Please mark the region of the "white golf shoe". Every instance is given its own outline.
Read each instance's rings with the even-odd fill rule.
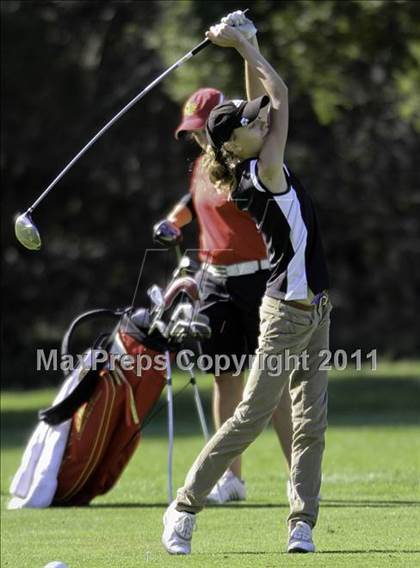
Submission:
[[[196,522],[195,515],[187,512],[182,512],[175,510],[176,503],[174,500],[169,506],[166,511],[163,518],[164,529],[162,537],[162,543],[169,554],[187,555],[191,553],[191,543],[192,535]]]
[[[288,553],[310,553],[315,552],[315,546],[312,539],[312,532],[311,528],[307,523],[302,521],[298,521],[293,527],[289,535],[289,538],[287,550]]]
[[[207,503],[216,504],[222,504],[231,501],[241,501],[246,499],[246,494],[245,483],[233,474],[231,470],[227,470],[219,480],[217,484],[213,488],[206,499]]]

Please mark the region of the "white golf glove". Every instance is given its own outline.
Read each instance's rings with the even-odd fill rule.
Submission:
[[[254,24],[251,20],[247,18],[243,11],[239,10],[231,13],[221,19],[221,23],[234,27],[248,40],[257,34],[257,29]]]

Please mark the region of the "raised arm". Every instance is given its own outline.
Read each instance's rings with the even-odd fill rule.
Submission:
[[[286,190],[286,182],[283,171],[283,162],[288,130],[288,89],[281,77],[271,65],[256,48],[237,31],[233,27],[222,24],[210,28],[206,35],[212,42],[221,47],[233,47],[238,51],[248,65],[248,68],[253,70],[253,77],[261,83],[265,93],[269,96],[271,104],[269,130],[259,157],[259,172],[263,182],[271,189],[280,192]]]
[[[256,37],[257,29],[254,23],[247,17],[246,13],[241,10],[237,10],[230,13],[226,16],[222,18],[221,23],[233,27],[246,39],[259,51],[258,41]],[[265,95],[265,91],[260,81],[255,72],[254,68],[245,60],[244,64],[245,78],[245,84],[247,100],[252,100],[261,96]]]
[[[253,66],[246,60],[244,61],[245,69],[245,83],[247,99],[252,100],[266,94],[266,92],[262,84],[254,66]],[[254,35],[249,41],[254,48],[259,52],[260,50],[257,38]]]
[[[244,38],[240,38],[236,48],[253,72],[254,79],[259,81],[265,92],[270,97],[271,105],[269,130],[259,157],[259,174],[263,182],[269,187],[284,191],[287,186],[283,170],[283,163],[288,131],[288,89],[281,77],[259,51]]]

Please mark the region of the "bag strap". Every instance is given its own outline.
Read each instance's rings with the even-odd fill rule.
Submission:
[[[48,408],[38,411],[38,419],[52,426],[57,425],[65,421],[70,419],[80,406],[88,401],[92,395],[100,377],[100,371],[104,366],[104,362],[102,365],[97,365],[95,369],[89,369],[80,380],[78,384],[70,394],[59,403]],[[69,355],[69,347],[72,336],[77,327],[82,323],[93,319],[100,315],[114,316],[119,319],[127,310],[127,308],[115,309],[102,308],[87,311],[81,314],[72,321],[64,335],[61,346],[61,357]],[[107,347],[115,332],[102,334],[97,338],[92,348],[94,350]],[[70,371],[64,371],[65,377],[70,376]],[[76,372],[83,373],[82,369],[78,368]]]
[[[118,318],[122,318],[120,317],[130,309],[128,308],[119,308],[117,309],[102,308],[90,310],[79,315],[71,322],[63,337],[61,345],[61,356],[62,358],[69,355],[69,344],[76,329],[82,322],[86,322],[95,319],[98,315],[107,316],[112,316]],[[70,375],[69,371],[64,371],[65,376]]]
[[[89,370],[72,392],[64,399],[59,403],[48,408],[39,411],[38,416],[39,420],[44,422],[51,426],[57,425],[71,418],[81,405],[88,401],[92,395],[100,377],[99,372],[96,368],[95,370]]]

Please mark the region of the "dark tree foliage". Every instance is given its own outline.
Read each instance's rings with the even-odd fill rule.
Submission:
[[[13,214],[26,208],[100,127],[162,71],[202,39],[204,30],[230,10],[248,7],[258,27],[261,49],[289,84],[291,115],[287,160],[313,194],[319,206],[332,278],[332,293],[335,310],[332,334],[333,347],[372,349],[391,357],[418,356],[416,316],[420,307],[419,230],[420,80],[419,3],[407,1],[288,1],[260,0],[256,2],[188,1],[2,1],[2,134],[3,352],[4,385],[36,385],[55,377],[34,372],[36,348],[56,347],[68,322],[81,311],[93,307],[130,305],[145,250],[152,247],[151,227],[186,189],[193,150],[173,141],[173,132],[179,118],[180,104],[194,89],[208,84],[222,89],[229,95],[244,96],[242,62],[236,52],[211,46],[164,81],[131,110],[65,176],[34,215],[45,243],[39,253],[23,250],[13,237]],[[153,281],[164,283],[175,261],[170,254],[148,254],[135,302],[144,304],[146,287]],[[193,244],[196,236],[190,228],[185,242]]]

